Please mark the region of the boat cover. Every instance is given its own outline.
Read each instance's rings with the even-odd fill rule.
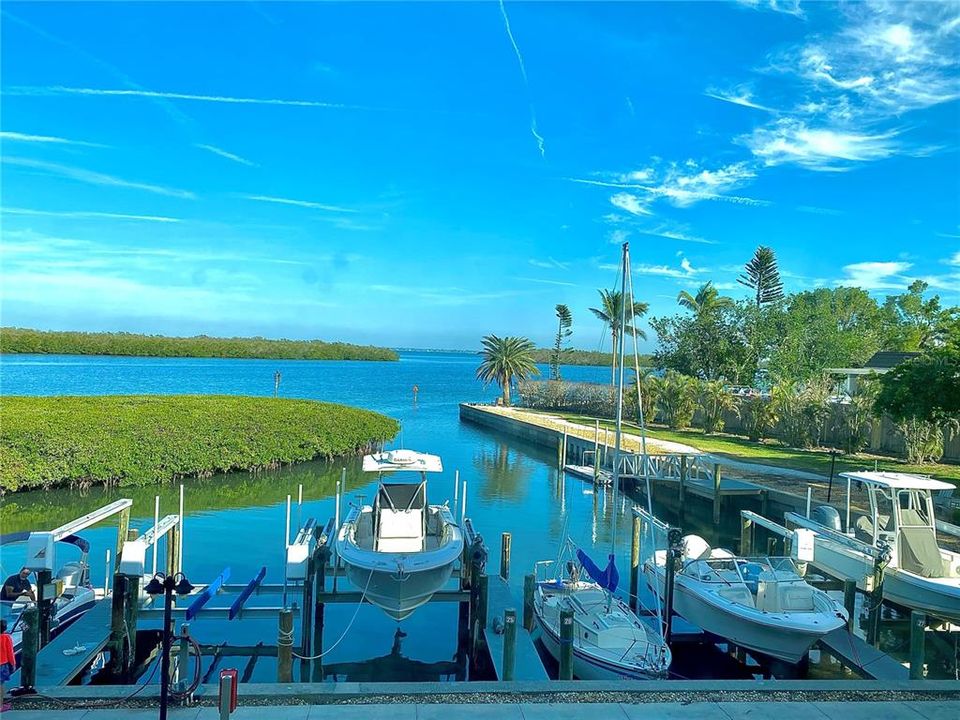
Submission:
[[[619,574],[615,564],[614,555],[610,554],[608,557],[608,563],[605,569],[601,570],[582,549],[577,549],[576,554],[578,559],[591,578],[603,588],[612,593],[616,591],[619,581]]]
[[[899,565],[905,570],[924,577],[935,578],[943,576],[943,561],[937,541],[935,530],[931,527],[924,527],[924,520],[916,510],[904,509],[900,512],[902,526],[899,534],[900,542]]]

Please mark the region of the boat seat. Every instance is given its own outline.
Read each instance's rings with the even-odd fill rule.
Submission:
[[[801,582],[779,582],[779,595],[780,609],[789,612],[811,612],[815,610],[814,591],[812,587],[801,581]]]
[[[421,552],[424,548],[423,525],[423,510],[394,510],[381,507],[379,514],[379,522],[377,544],[377,552]]]

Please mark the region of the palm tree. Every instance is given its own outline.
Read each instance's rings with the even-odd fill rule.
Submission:
[[[695,378],[685,375],[674,370],[668,370],[663,377],[656,379],[657,391],[657,408],[660,412],[665,423],[672,429],[682,429],[689,426],[695,412],[700,382]]]
[[[621,320],[624,316],[623,307],[624,297],[622,291],[612,290],[599,290],[601,298],[601,308],[590,308],[591,312],[599,319],[609,326],[612,340],[612,369],[611,380],[612,384],[616,385],[616,371],[618,360],[619,338],[622,334],[620,328]],[[646,339],[646,333],[633,325],[633,320],[643,316],[648,310],[648,303],[633,300],[632,305],[633,312],[631,317],[629,301],[626,314],[627,318],[625,332],[633,333],[634,337]]]
[[[533,359],[534,343],[523,337],[508,336],[501,338],[495,335],[487,335],[482,340],[483,350],[479,353],[483,359],[476,372],[476,377],[486,385],[495,381],[502,389],[504,405],[510,406],[510,385],[514,380],[521,381],[532,375],[539,375],[539,371]]]
[[[730,392],[723,380],[709,380],[702,383],[700,387],[699,399],[704,434],[711,434],[722,430],[725,423],[724,415],[728,412],[739,415],[739,406],[734,395]]]
[[[720,309],[734,306],[734,302],[731,298],[720,295],[718,290],[709,281],[701,285],[695,296],[684,290],[678,294],[677,301],[684,308],[692,311],[697,319],[708,317]]]

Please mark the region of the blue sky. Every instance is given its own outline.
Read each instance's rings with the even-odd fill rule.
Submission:
[[[549,345],[556,302],[573,309],[576,346],[596,350],[605,334],[588,312],[601,288],[614,284],[620,241],[630,240],[637,293],[658,314],[675,312],[677,292],[710,280],[737,298],[736,274],[759,243],[775,248],[788,290],[857,284],[882,297],[922,277],[951,304],[960,300],[960,4],[745,3],[235,3],[4,4],[2,18],[2,324],[48,328],[337,339],[397,346],[476,348],[483,333],[522,334]]]

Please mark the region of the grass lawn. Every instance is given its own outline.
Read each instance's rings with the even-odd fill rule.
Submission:
[[[654,439],[682,443],[716,455],[742,461],[807,471],[830,476],[831,454],[822,450],[808,450],[786,447],[774,440],[768,440],[758,443],[741,436],[726,434],[704,435],[702,431],[694,429],[680,430],[671,430],[659,425],[648,427],[647,436]],[[875,462],[879,470],[918,473],[960,485],[960,465],[944,464],[913,465],[889,456],[863,453],[853,456],[837,455],[834,472],[869,469],[873,470]],[[572,421],[592,426],[595,419],[568,413],[551,413]],[[629,431],[638,432],[638,426],[625,421],[624,425]],[[613,429],[613,421],[601,420],[601,426]]]

